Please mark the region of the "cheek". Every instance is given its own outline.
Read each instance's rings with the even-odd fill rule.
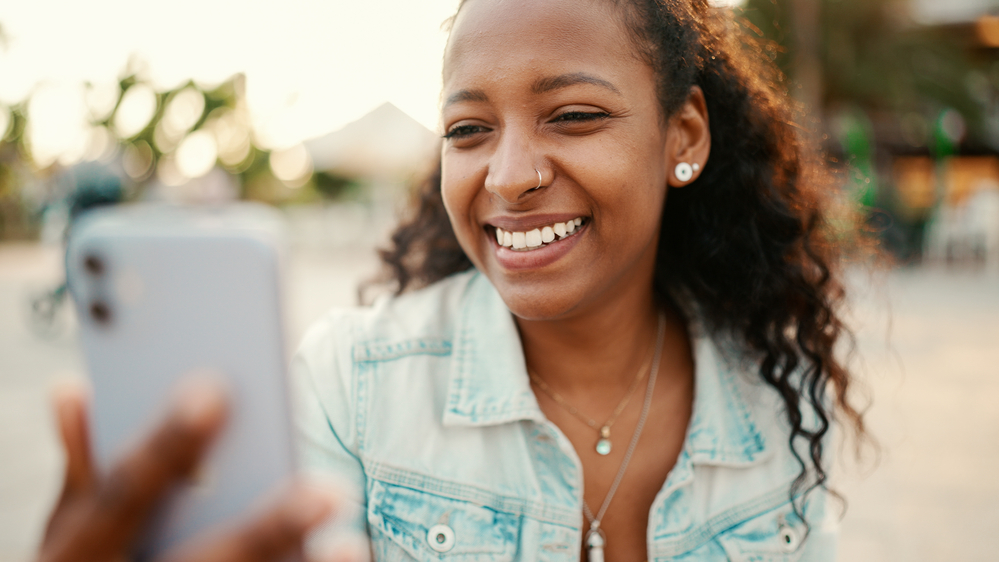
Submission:
[[[470,254],[470,238],[475,229],[471,218],[474,201],[478,191],[473,180],[466,175],[462,174],[460,169],[453,164],[449,165],[448,160],[444,159],[442,164],[441,187],[441,193],[445,209],[459,242],[466,252]]]
[[[665,171],[664,151],[648,143],[625,143],[605,145],[601,144],[575,155],[575,169],[588,188],[595,204],[595,214],[615,219],[615,223],[629,217],[640,223],[647,223],[646,217],[657,222],[667,188],[667,178]]]

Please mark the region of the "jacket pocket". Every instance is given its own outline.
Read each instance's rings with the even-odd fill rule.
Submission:
[[[728,559],[734,562],[789,562],[802,560],[803,552],[803,544],[806,537],[807,527],[795,513],[789,502],[777,508],[757,515],[719,534],[716,539],[724,551]]]
[[[403,486],[377,481],[368,481],[368,520],[376,561],[410,560],[427,561],[432,560],[475,561],[498,562],[516,559],[520,521],[520,516],[495,510],[469,501]]]

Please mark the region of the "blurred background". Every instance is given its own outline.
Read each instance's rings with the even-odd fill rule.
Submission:
[[[57,489],[62,460],[48,410],[47,391],[54,379],[83,374],[74,318],[62,286],[62,242],[68,223],[83,210],[99,205],[144,200],[202,203],[247,199],[273,204],[287,214],[292,243],[288,289],[290,342],[330,306],[355,304],[358,282],[377,272],[376,253],[407,200],[410,185],[432,162],[439,140],[437,112],[444,33],[440,25],[456,8],[456,0],[357,2],[306,0],[235,4],[218,0],[176,0],[167,5],[119,0],[36,0],[0,4],[0,562],[30,560]],[[999,459],[999,245],[999,0],[734,0],[724,3],[787,77],[782,85],[808,109],[801,125],[821,140],[829,164],[841,178],[838,196],[883,250],[877,264],[859,259],[849,266],[855,367],[867,385],[857,398],[869,404],[868,421],[881,450],[855,459],[844,441],[835,484],[847,499],[840,560],[994,560],[999,549],[999,486],[989,470]]]

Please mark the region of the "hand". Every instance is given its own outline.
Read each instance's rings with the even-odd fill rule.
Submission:
[[[173,484],[190,477],[213,438],[224,424],[228,412],[222,387],[206,379],[190,379],[183,384],[166,417],[147,438],[127,453],[105,478],[98,477],[92,462],[87,417],[87,391],[81,387],[65,385],[56,392],[55,403],[59,427],[67,458],[64,488],[49,522],[38,558],[39,562],[116,562],[126,559],[132,545],[156,506]],[[330,491],[299,482],[283,487],[268,504],[245,520],[197,538],[164,556],[164,560],[175,562],[269,561],[282,559],[301,550],[303,538],[309,529],[326,518],[336,504],[336,495]]]

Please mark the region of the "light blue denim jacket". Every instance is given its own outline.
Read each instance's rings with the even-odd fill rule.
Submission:
[[[569,440],[544,416],[529,385],[520,340],[511,314],[486,277],[472,271],[451,277],[418,292],[381,301],[372,308],[332,311],[309,331],[293,363],[299,447],[306,470],[335,473],[361,490],[353,524],[370,537],[375,560],[578,561],[582,538],[582,467]],[[801,469],[790,453],[782,403],[771,388],[754,380],[753,369],[724,345],[694,331],[695,393],[693,413],[681,454],[652,505],[647,533],[648,560],[733,560],[742,561],[835,560],[836,524],[827,517],[824,490],[809,494],[805,509],[810,531],[795,514],[789,501],[790,485]]]

